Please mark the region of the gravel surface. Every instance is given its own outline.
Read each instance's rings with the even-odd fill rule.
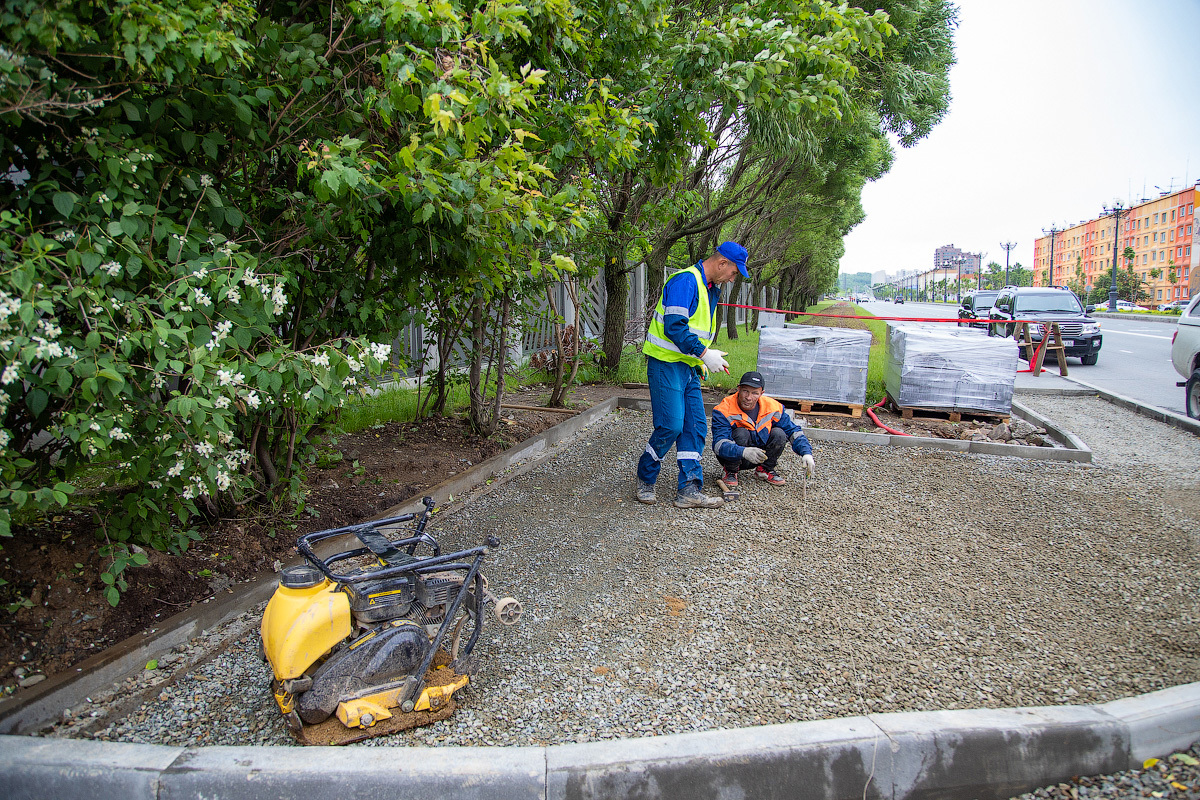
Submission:
[[[522,600],[526,614],[516,628],[490,627],[478,649],[481,668],[452,718],[428,727],[367,741],[363,745],[542,745],[838,717],[861,713],[1104,702],[1200,679],[1200,439],[1094,399],[1021,398],[1076,433],[1096,452],[1094,465],[816,442],[817,476],[803,487],[799,459],[785,452],[779,471],[790,480],[782,489],[743,477],[741,499],[714,511],[674,509],[675,465],[669,457],[653,508],[632,497],[635,464],[651,428],[650,413],[621,411],[597,422],[534,469],[436,517],[432,527],[446,548],[475,544],[491,533],[503,541],[486,568],[493,591]],[[56,734],[169,744],[291,744],[268,689],[269,671],[257,656],[259,607],[218,633],[224,649],[205,660],[214,642],[193,642],[173,655],[176,674],[147,670],[92,706],[70,710]],[[704,466],[710,482],[720,473],[709,449]]]
[[[1073,782],[1046,787],[1019,796],[1016,800],[1083,800],[1119,798],[1169,798],[1181,800],[1193,800],[1200,795],[1200,742],[1187,751],[1175,753],[1166,758],[1148,760],[1142,769],[1125,771],[1111,775],[1076,778]]]

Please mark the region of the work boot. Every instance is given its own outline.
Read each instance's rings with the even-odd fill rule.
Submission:
[[[653,505],[657,503],[657,498],[655,492],[655,485],[651,483],[647,483],[639,479],[637,482],[636,499],[641,502],[648,505]]]
[[[779,475],[773,470],[767,470],[761,466],[757,466],[755,472],[755,477],[760,480],[763,480],[775,486],[781,486],[786,484],[786,479]]]
[[[724,499],[720,497],[714,497],[703,494],[696,483],[690,482],[677,492],[674,504],[678,508],[718,508],[723,505]]]
[[[738,486],[738,471],[735,469],[731,470],[726,468],[723,479],[724,483],[730,488],[734,488]]]

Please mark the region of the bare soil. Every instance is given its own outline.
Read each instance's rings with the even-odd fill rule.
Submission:
[[[107,604],[99,574],[105,565],[97,550],[104,544],[88,509],[80,508],[14,527],[14,537],[3,542],[0,554],[0,607],[26,597],[33,605],[13,613],[0,610],[0,696],[70,667],[112,645],[217,594],[234,592],[234,584],[251,580],[294,558],[296,536],[368,519],[566,419],[562,413],[508,410],[496,434],[488,438],[472,434],[460,417],[442,417],[415,423],[391,423],[328,441],[325,449],[338,451],[328,468],[311,467],[306,476],[303,511],[289,505],[272,514],[223,519],[203,531],[203,537],[181,556],[148,550],[149,566],[127,570],[129,585],[116,608]],[[649,398],[647,389],[635,386],[592,385],[575,388],[567,404],[580,411],[614,396]],[[958,439],[968,423],[957,424],[935,420],[906,420],[882,411],[881,422],[917,435]],[[878,430],[866,415],[858,419],[829,416],[809,416],[810,426],[865,431]],[[505,396],[505,404],[542,406],[548,394],[538,386]],[[706,402],[719,402],[724,392],[707,391]]]

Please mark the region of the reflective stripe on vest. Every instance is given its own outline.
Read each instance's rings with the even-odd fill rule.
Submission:
[[[676,345],[667,336],[665,330],[665,310],[662,297],[660,296],[643,345],[643,353],[665,362],[680,362],[699,367],[703,362],[699,357],[682,353]],[[716,308],[710,308],[708,292],[698,264],[672,274],[668,281],[685,272],[694,276],[698,289],[698,304],[695,312],[688,321],[690,331],[697,336],[701,343],[706,347],[715,339],[716,329]],[[672,307],[671,311],[676,311],[679,307]]]

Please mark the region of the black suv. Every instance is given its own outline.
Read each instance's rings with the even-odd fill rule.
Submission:
[[[989,310],[999,293],[998,291],[978,290],[969,293],[962,301],[961,306],[958,311],[959,322],[957,326],[961,327],[965,324],[969,327],[984,329],[988,328],[988,318]]]
[[[1055,321],[1058,325],[1067,356],[1080,358],[1084,365],[1096,365],[1102,342],[1099,322],[1086,315],[1094,310],[1094,306],[1083,307],[1074,293],[1065,286],[1021,287],[1010,286],[1001,290],[989,312],[989,336],[1012,336],[1017,339],[1015,320],[1048,324]],[[1033,342],[1039,342],[1043,334],[1043,325],[1031,324],[1029,328]]]

